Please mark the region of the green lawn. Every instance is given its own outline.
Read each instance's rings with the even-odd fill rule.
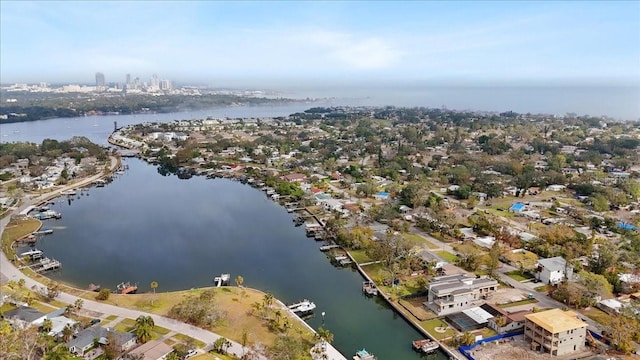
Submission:
[[[509,303],[505,304],[499,304],[498,306],[502,308],[507,308],[512,307],[529,304],[537,303],[539,301],[538,300],[534,298],[535,299],[526,299]]]
[[[527,274],[523,275],[519,270],[515,270],[505,273],[508,276],[515,280],[520,282],[523,281],[530,279],[534,278],[533,277]]]
[[[366,254],[365,250],[350,250],[349,253],[354,259],[358,264],[366,263],[372,261],[372,259]]]
[[[425,244],[430,249],[438,249],[439,247],[423,237],[417,234],[411,233],[402,233],[403,237],[408,240],[412,243],[416,245],[419,244]]]
[[[114,315],[111,315],[107,317],[106,320],[111,321],[115,320],[115,318],[116,320],[118,316]]]
[[[446,338],[451,337],[456,335],[456,331],[450,327],[443,321],[439,319],[430,319],[432,320],[423,321],[419,323],[423,329],[424,329],[431,335],[435,338],[439,340]],[[439,327],[448,328],[444,333],[439,332],[434,329]]]
[[[189,342],[193,344],[197,347],[199,348],[203,348],[207,345],[206,344],[200,341],[183,334],[176,334],[171,338],[179,342],[181,342],[185,343]]]
[[[435,251],[435,253],[446,261],[451,263],[455,263],[457,260],[457,256],[447,251]]]
[[[601,324],[606,326],[610,324],[611,320],[611,315],[610,315],[603,311],[599,309],[594,307],[590,307],[587,311],[587,309],[580,310],[579,312],[584,315],[593,320]]]

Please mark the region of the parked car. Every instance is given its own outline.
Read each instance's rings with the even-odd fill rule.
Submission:
[[[193,349],[190,349],[184,357],[184,359],[188,359],[196,355],[197,354],[197,350]]]
[[[101,319],[97,318],[93,319],[90,322],[90,326],[97,324],[101,322]]]

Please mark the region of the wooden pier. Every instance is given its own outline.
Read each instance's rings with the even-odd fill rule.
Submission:
[[[339,248],[340,246],[335,244],[331,244],[329,245],[324,245],[319,247],[320,251],[328,251],[332,249]]]
[[[63,265],[59,261],[54,259],[48,258],[46,258],[46,257],[42,259],[37,263],[31,266],[31,269],[36,272],[39,273],[60,268]]]

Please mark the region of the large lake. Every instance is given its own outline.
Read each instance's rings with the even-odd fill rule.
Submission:
[[[151,280],[159,283],[158,292],[212,285],[212,277],[225,273],[244,276],[245,285],[271,293],[288,304],[306,298],[317,303],[316,316],[307,321],[315,329],[324,323],[320,313],[325,311],[324,326],[335,335],[334,345],[349,359],[359,348],[365,347],[381,359],[416,359],[420,356],[411,349],[411,341],[422,337],[414,328],[380,300],[363,297],[361,291],[362,277],[354,270],[333,267],[325,255],[319,251],[319,243],[306,237],[302,228],[294,226],[291,213],[266,198],[264,192],[231,180],[210,180],[199,176],[185,181],[173,176],[164,177],[158,174],[156,168],[137,159],[128,159],[129,170],[104,188],[94,188],[70,198],[57,198],[51,208],[64,214],[62,219],[46,221],[44,225],[55,229],[54,234],[45,237],[36,245],[48,255],[63,262],[62,269],[49,275],[53,278],[84,289],[92,282],[112,288],[122,281],[138,282],[141,291],[148,291]],[[113,116],[47,120],[26,124],[9,124],[16,131],[9,134],[22,136],[24,141],[41,142],[44,137],[65,139],[75,135],[83,135],[103,144],[110,131],[105,126],[116,121],[121,124],[149,121],[166,121],[203,116],[214,116],[210,110],[186,117],[184,113],[146,116]],[[298,104],[291,107],[272,108],[231,108],[240,116],[279,116],[302,110],[307,106]],[[230,109],[219,109],[212,112],[229,113]],[[442,359],[447,357],[439,353],[431,357]],[[9,126],[3,125],[3,134]]]

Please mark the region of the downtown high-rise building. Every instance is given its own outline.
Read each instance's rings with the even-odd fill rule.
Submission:
[[[131,74],[126,74],[126,84],[127,86],[131,85]]]
[[[96,87],[99,88],[104,88],[106,84],[104,74],[100,72],[97,72],[95,75],[96,83]]]

